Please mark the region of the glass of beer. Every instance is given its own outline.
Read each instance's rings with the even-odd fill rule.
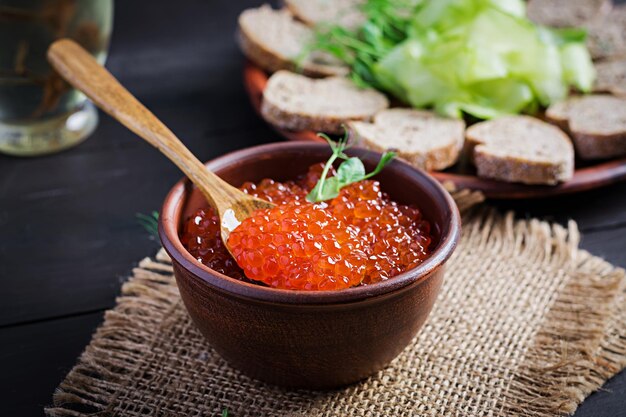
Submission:
[[[0,152],[20,156],[34,156],[55,152],[78,144],[91,134],[97,125],[98,117],[96,110],[83,94],[72,88],[52,70],[46,58],[47,47],[54,41],[61,38],[71,38],[93,54],[99,62],[104,63],[112,28],[113,0],[0,0]]]

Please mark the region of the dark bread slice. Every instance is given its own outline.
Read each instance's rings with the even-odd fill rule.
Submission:
[[[573,139],[577,154],[582,159],[602,159],[626,155],[626,99],[608,95],[591,95],[572,98],[560,103],[550,106],[546,114],[550,120],[555,120],[561,125],[565,119],[567,123],[567,130]]]
[[[389,150],[395,150],[399,156],[415,166],[427,170],[442,170],[457,162],[464,140],[465,121],[440,117],[433,112],[398,108],[382,111],[374,116],[374,123],[360,122],[353,122],[349,123],[351,135],[363,146],[370,149],[382,152]]]
[[[269,72],[273,72],[283,69],[295,71],[300,70],[304,74],[316,77],[334,75],[346,75],[350,70],[334,57],[328,54],[317,52],[310,53],[300,64],[300,68],[297,62],[305,52],[307,47],[313,40],[314,36],[312,30],[302,23],[295,20],[288,10],[274,10],[268,5],[264,5],[258,8],[244,10],[239,17],[239,26],[238,39],[241,50],[250,60]]]
[[[314,79],[286,71],[278,71],[270,77],[264,92],[261,112],[263,116],[269,123],[282,128],[294,130],[311,130],[342,135],[344,131],[343,125],[355,120],[370,120],[375,114],[389,106],[389,102],[385,95],[373,89],[360,89],[351,81],[344,77],[330,77],[322,79]]]
[[[553,185],[572,179],[574,166],[574,150],[570,140],[560,129],[538,119],[527,116],[508,116],[475,124],[466,130],[466,147],[477,169],[478,176],[508,182],[518,182],[528,184],[542,184]]]

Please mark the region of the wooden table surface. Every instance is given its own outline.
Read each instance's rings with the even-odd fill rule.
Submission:
[[[50,403],[52,394],[90,339],[92,333],[102,320],[104,311],[112,307],[122,284],[138,260],[155,253],[159,246],[136,221],[135,214],[158,210],[167,191],[181,176],[177,169],[156,151],[108,117],[103,115],[98,130],[84,144],[63,153],[32,159],[23,159],[0,156],[0,364],[0,416],[37,416],[43,414],[42,407]],[[253,112],[242,86],[241,77],[243,59],[236,46],[234,36],[237,15],[243,8],[260,4],[258,0],[237,1],[160,0],[149,2],[117,2],[115,27],[108,68],[142,101],[175,132],[202,161],[251,145],[281,140]],[[495,203],[505,209],[513,209],[521,216],[535,216],[559,222],[576,219],[583,234],[582,247],[622,267],[626,266],[626,183],[574,196],[537,201]],[[626,416],[626,373],[622,372],[584,402],[575,416]]]

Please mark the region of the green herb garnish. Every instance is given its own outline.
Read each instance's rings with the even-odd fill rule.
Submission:
[[[226,408],[222,410],[221,417],[229,417],[229,413],[228,408]]]
[[[158,225],[159,213],[156,211],[152,211],[150,215],[139,213],[135,214],[138,221],[151,236],[158,237]]]
[[[371,173],[366,174],[364,165],[360,159],[356,157],[350,157],[343,152],[349,148],[347,131],[343,138],[336,142],[332,140],[326,135],[322,133],[317,134],[326,140],[329,144],[333,152],[325,165],[320,179],[316,185],[307,196],[306,200],[312,203],[324,201],[332,199],[338,196],[341,189],[350,184],[371,178],[381,172],[384,167],[396,156],[395,152],[386,152],[381,158],[375,169]],[[339,165],[336,175],[332,177],[327,177],[331,167],[338,158],[344,161]]]

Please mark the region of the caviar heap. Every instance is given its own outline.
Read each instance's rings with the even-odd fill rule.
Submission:
[[[282,183],[266,179],[257,184],[247,183],[240,187],[243,191],[276,204],[274,209],[257,211],[231,233],[228,244],[236,260],[231,257],[220,238],[219,219],[211,209],[199,209],[186,223],[181,241],[192,255],[204,264],[217,271],[234,278],[261,283],[274,288],[300,290],[334,290],[369,284],[388,279],[418,265],[428,256],[431,241],[430,224],[422,218],[419,209],[395,203],[381,190],[378,181],[364,180],[345,186],[333,200],[311,204],[305,198],[322,176],[323,163],[311,167],[306,175],[298,180]]]

